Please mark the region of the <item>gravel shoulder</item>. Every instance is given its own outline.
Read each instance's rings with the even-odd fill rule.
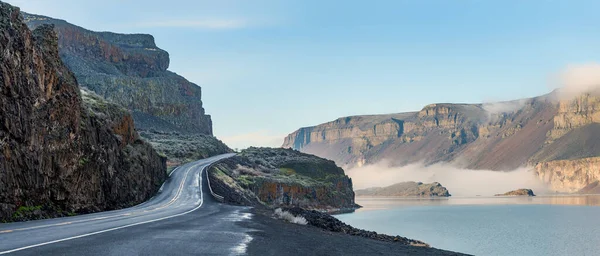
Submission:
[[[458,253],[431,248],[409,246],[396,243],[379,241],[345,234],[326,231],[316,227],[306,225],[306,226],[285,222],[271,217],[271,211],[255,208],[250,211],[254,214],[251,220],[240,222],[239,225],[254,230],[249,233],[254,238],[249,244],[247,248],[248,255],[467,255]]]

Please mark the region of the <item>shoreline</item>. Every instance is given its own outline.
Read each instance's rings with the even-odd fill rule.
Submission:
[[[329,231],[310,225],[300,225],[273,218],[271,210],[264,208],[254,207],[249,210],[253,218],[237,223],[241,226],[250,230],[249,235],[253,238],[247,246],[246,251],[248,255],[280,255],[284,254],[291,255],[372,255],[442,255],[446,256],[453,255],[469,255],[456,252],[427,247],[407,245],[391,242],[381,241],[373,239],[336,232]]]

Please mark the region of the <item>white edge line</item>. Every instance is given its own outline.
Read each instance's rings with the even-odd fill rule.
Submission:
[[[175,168],[169,173],[168,177],[172,177],[171,176],[175,171],[181,167],[182,166],[179,166]]]
[[[220,202],[223,203],[225,198],[224,197],[219,195],[214,192],[213,191],[210,183],[209,172],[211,166],[212,168],[212,165],[218,162],[223,159],[220,159],[216,161],[207,166],[205,171],[207,180],[208,187],[211,194],[216,199]]]
[[[85,234],[56,240],[37,244],[0,252],[0,254],[6,254],[14,252],[32,248],[65,241],[86,237],[98,234],[104,233],[121,229],[134,226],[150,223],[158,221],[172,218],[184,215],[192,212],[197,210],[203,205],[203,201],[202,182],[200,182],[200,204],[195,208],[186,212],[151,220],[135,223],[117,227]],[[207,167],[205,166],[202,171]],[[200,175],[198,178],[201,179]]]

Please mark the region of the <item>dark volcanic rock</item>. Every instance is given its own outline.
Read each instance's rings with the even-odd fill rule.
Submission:
[[[296,216],[302,216],[307,220],[308,224],[332,232],[337,232],[383,241],[392,242],[396,242],[401,244],[428,247],[430,246],[420,241],[398,236],[392,236],[355,228],[343,222],[328,214],[313,210],[307,210],[296,207],[290,208],[281,208],[285,211],[287,211]]]
[[[403,197],[436,197],[446,197],[451,196],[446,188],[439,183],[435,182],[428,184],[424,184],[420,182],[403,182],[384,187],[379,187],[357,190],[355,192],[357,196],[380,196]]]
[[[133,120],[129,114],[121,108],[98,99],[93,102],[87,101],[84,105],[76,79],[59,58],[56,33],[50,25],[40,26],[32,33],[23,21],[19,9],[0,2],[0,96],[0,220],[6,221],[58,216],[126,207],[145,201],[155,193],[166,177],[165,162],[149,145],[140,140],[134,129]]]
[[[510,191],[503,194],[497,194],[494,196],[535,196],[535,195],[531,189],[517,189],[519,190]]]
[[[73,71],[80,85],[88,88],[108,100],[129,109],[132,113],[138,129],[212,135],[212,124],[210,116],[205,114],[201,99],[201,88],[182,77],[167,70],[169,63],[169,56],[167,52],[157,47],[152,36],[143,34],[120,34],[108,32],[95,32],[70,24],[65,21],[37,15],[23,14],[27,25],[31,28],[35,28],[43,24],[54,24],[59,39],[58,44],[60,56],[66,65]]]
[[[233,157],[226,159],[215,165],[209,171],[211,184],[216,193],[224,196],[227,202],[245,205],[264,205],[268,207],[291,206],[298,206],[311,209],[319,209],[334,212],[351,210],[357,207],[354,201],[354,193],[352,189],[352,180],[344,174],[344,170],[337,166],[331,161],[289,149],[273,148],[250,148]]]
[[[362,255],[406,255],[415,256],[452,255],[456,256],[465,254],[441,250],[429,247],[415,245],[407,245],[401,242],[392,242],[380,241],[373,239],[366,239],[360,236],[354,236],[338,232],[326,231],[320,228],[310,225],[299,225],[287,223],[273,217],[273,211],[255,208],[251,210],[253,214],[252,220],[241,222],[242,226],[255,231],[251,232],[253,239],[248,245],[247,250],[248,255],[263,255],[267,256],[286,255],[324,255],[331,256]]]

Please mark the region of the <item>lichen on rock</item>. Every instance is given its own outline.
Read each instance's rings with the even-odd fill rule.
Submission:
[[[352,189],[352,181],[334,162],[311,155],[305,154],[291,149],[271,148],[250,148],[233,157],[224,160],[209,169],[211,184],[216,193],[224,196],[227,202],[245,205],[263,205],[268,207],[297,206],[309,209],[318,209],[332,212],[352,210],[357,207],[354,201],[354,193]]]

